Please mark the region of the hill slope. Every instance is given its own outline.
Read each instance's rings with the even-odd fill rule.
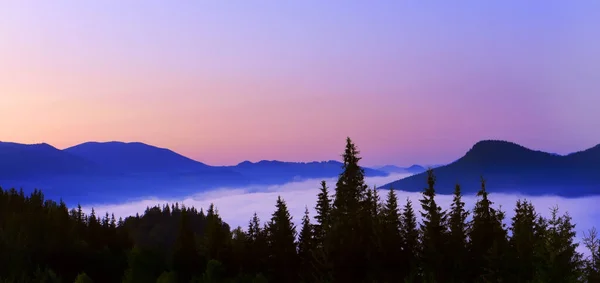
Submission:
[[[185,172],[207,170],[209,166],[176,153],[168,149],[160,148],[142,143],[136,142],[127,143],[123,142],[107,142],[103,143],[97,142],[87,142],[62,150],[65,152],[75,155],[93,162],[102,166],[109,167],[118,171],[130,173],[146,173],[169,172]]]
[[[94,174],[102,171],[99,165],[85,159],[60,150],[45,143],[28,145],[8,142],[0,142],[0,179],[6,179],[23,178],[62,175]]]
[[[116,142],[88,142],[62,150],[57,149],[47,144],[29,145],[13,143],[0,143],[0,186],[22,188],[29,191],[35,188],[43,189],[48,196],[56,199],[62,198],[66,201],[87,202],[91,200],[96,202],[113,201],[146,196],[186,196],[209,189],[223,187],[232,187],[239,188],[252,185],[273,185],[314,178],[328,178],[337,177],[342,171],[342,163],[334,161],[305,163],[273,161],[243,162],[235,166],[211,166],[191,159],[170,150],[136,142],[132,143]],[[366,176],[388,176],[386,172],[365,168]]]
[[[565,196],[580,196],[600,193],[600,145],[587,150],[563,156],[529,149],[511,142],[486,140],[477,143],[462,157],[453,163],[434,169],[436,177],[436,190],[442,194],[451,194],[456,183],[460,183],[465,193],[475,193],[479,188],[482,175],[486,180],[488,189],[493,192],[516,192],[532,195],[555,194]],[[426,173],[422,173],[393,182],[382,187],[410,191],[422,191],[426,184]]]

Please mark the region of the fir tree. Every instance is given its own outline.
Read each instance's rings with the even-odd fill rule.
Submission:
[[[207,211],[206,218],[206,230],[205,230],[203,242],[205,246],[205,255],[208,260],[214,259],[219,261],[223,261],[224,259],[227,247],[227,239],[230,238],[229,231],[223,226],[223,222],[219,215],[217,210],[211,202]]]
[[[381,261],[383,272],[384,280],[388,282],[398,282],[403,279],[402,268],[399,268],[404,264],[402,256],[402,237],[400,229],[401,225],[400,213],[396,194],[393,188],[390,188],[384,205],[382,211],[382,257]]]
[[[360,159],[358,150],[350,138],[347,138],[345,151],[343,155],[343,170],[336,184],[333,206],[331,217],[332,221],[332,226],[327,238],[327,247],[332,265],[332,275],[335,282],[340,282],[361,281],[365,280],[367,269],[357,267],[363,267],[367,265],[366,251],[361,245],[364,234],[361,225],[362,213],[361,204],[365,197],[368,186],[364,183],[364,170],[360,167],[358,163]]]
[[[545,282],[552,283],[565,282],[563,283],[579,282],[582,278],[583,263],[581,254],[577,253],[577,248],[579,244],[575,242],[575,226],[572,222],[568,212],[561,216],[558,215],[558,207],[553,207],[551,211],[551,216],[548,222],[547,248],[548,250],[548,268],[547,277],[544,278]]]
[[[314,270],[315,266],[314,256],[315,252],[315,240],[314,236],[313,227],[310,222],[310,220],[308,208],[305,208],[305,212],[302,221],[302,225],[300,233],[298,237],[298,252],[300,263],[300,272],[303,283],[313,282],[317,282],[318,278]]]
[[[420,236],[415,212],[412,206],[412,203],[408,197],[406,203],[403,209],[401,220],[401,224],[402,248],[402,254],[401,258],[405,262],[401,265],[407,269],[403,271],[402,276],[409,282],[417,282],[420,274],[420,262],[419,258],[420,250]]]
[[[500,211],[496,211],[492,206],[493,202],[488,199],[488,195],[485,184],[485,180],[481,178],[481,188],[477,195],[479,198],[475,206],[469,237],[470,241],[469,246],[471,277],[471,281],[496,282],[502,282],[507,281],[500,276],[506,276],[506,259],[505,254],[508,243],[507,244],[506,232],[502,221],[504,217],[504,213]]]
[[[467,251],[467,229],[468,231],[467,219],[469,212],[465,210],[465,204],[462,200],[462,197],[460,185],[456,184],[454,192],[453,201],[451,205],[449,217],[449,239],[447,253],[452,258],[450,273],[451,271],[450,279],[453,282],[464,282],[466,279],[465,275],[468,256]]]
[[[270,255],[270,268],[272,277],[270,281],[277,282],[291,282],[289,283],[299,282],[298,266],[299,262],[297,251],[297,245],[295,241],[296,237],[296,230],[286,204],[282,198],[278,197],[276,205],[276,210],[272,215],[271,221],[268,224],[268,239]]]
[[[325,181],[321,181],[320,191],[317,197],[317,203],[315,207],[316,212],[314,228],[315,248],[313,252],[314,255],[315,267],[319,280],[324,281],[331,279],[331,267],[328,248],[326,241],[332,226],[331,214],[332,210],[332,205],[327,185]]]
[[[318,222],[314,225],[314,229],[315,239],[318,247],[322,249],[327,232],[330,228],[331,224],[331,212],[332,206],[327,185],[325,181],[322,181],[320,191],[317,197],[317,203],[315,208],[316,212],[315,220]]]
[[[421,258],[423,270],[423,274],[425,278],[432,279],[438,282],[447,282],[447,276],[441,267],[445,267],[444,256],[444,250],[447,240],[447,231],[444,225],[446,221],[446,215],[438,205],[435,200],[435,177],[432,169],[427,170],[427,180],[428,186],[423,193],[423,197],[420,201],[422,209],[421,215],[423,219],[420,227],[422,236],[422,248]]]
[[[543,227],[538,227],[539,223],[539,216],[530,202],[518,200],[515,209],[515,214],[512,218],[511,228],[512,235],[509,241],[511,254],[510,255],[511,263],[512,267],[510,272],[511,282],[530,282],[534,280],[540,272],[539,267],[535,264],[543,259],[544,255],[540,253],[540,248],[545,242]]]
[[[381,260],[383,252],[381,244],[381,229],[380,200],[376,188],[367,188],[364,199],[361,202],[361,209],[359,229],[362,233],[360,237],[360,245],[364,250],[364,257],[366,261],[364,267],[367,274],[367,280],[372,281],[379,281],[382,273],[381,268]]]
[[[586,262],[585,270],[585,274],[587,282],[592,283],[600,283],[600,241],[598,238],[598,233],[595,227],[591,228],[586,235],[585,231],[584,233],[583,242],[590,254]]]
[[[247,253],[252,256],[248,258],[246,264],[248,271],[252,274],[256,274],[262,271],[263,273],[267,269],[268,251],[268,244],[267,233],[266,229],[261,228],[260,224],[260,220],[257,214],[255,212],[252,218],[249,223],[248,227],[247,236]]]

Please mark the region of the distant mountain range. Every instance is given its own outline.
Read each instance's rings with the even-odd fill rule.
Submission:
[[[450,164],[434,169],[436,180],[436,191],[441,194],[448,194],[452,193],[456,184],[460,184],[464,193],[473,194],[480,188],[480,178],[485,177],[487,189],[492,192],[515,192],[530,195],[555,195],[575,197],[596,194],[600,194],[600,145],[578,152],[566,155],[561,155],[533,150],[511,142],[492,140],[485,140],[477,143],[461,158]],[[420,173],[388,184],[381,187],[409,191],[421,191],[427,186],[427,173]]]
[[[188,195],[211,188],[259,185],[271,185],[316,178],[323,179],[337,177],[343,168],[339,161],[305,162],[260,161],[256,162],[245,161],[233,166],[212,166],[194,160],[167,149],[136,142],[129,143],[117,142],[89,142],[61,150],[45,143],[30,145],[6,142],[0,142],[0,184],[5,188],[14,187],[27,189],[42,188],[48,197],[74,202],[109,202],[149,195],[158,196]],[[528,195],[540,195],[549,194],[565,196],[582,196],[600,193],[600,145],[586,150],[566,155],[561,155],[532,150],[511,142],[487,140],[476,143],[465,155],[454,162],[434,169],[437,180],[436,187],[438,193],[448,194],[453,191],[455,184],[460,183],[465,194],[473,194],[480,188],[480,177],[485,177],[490,192],[516,192]],[[426,167],[418,165],[407,167],[387,165],[375,168],[364,168],[366,175],[370,177],[401,173],[414,175],[383,186],[408,191],[422,191],[426,185]]]
[[[338,176],[342,170],[342,163],[336,161],[310,162],[305,163],[297,162],[268,161],[252,162],[246,161],[233,166],[211,166],[194,160],[167,149],[136,142],[129,143],[119,142],[88,142],[61,150],[44,143],[31,145],[0,142],[0,183],[4,188],[11,187],[30,189],[35,188],[43,189],[46,194],[53,197],[81,201],[88,199],[99,202],[121,197],[137,197],[150,194],[157,196],[179,194],[190,194],[206,189],[221,187],[236,187],[254,185],[270,185],[315,178],[330,178]],[[389,172],[365,167],[365,176],[388,176]]]
[[[375,169],[389,173],[399,173],[414,174],[418,174],[426,171],[427,170],[425,167],[418,165],[413,165],[409,167],[401,167],[393,165],[384,165],[386,166],[376,167]]]

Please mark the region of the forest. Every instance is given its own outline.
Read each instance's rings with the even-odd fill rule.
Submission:
[[[528,200],[519,200],[514,207],[514,217],[506,219],[505,212],[495,206],[489,197],[483,177],[475,207],[469,210],[462,201],[460,184],[455,185],[453,203],[444,211],[436,202],[436,180],[434,171],[430,169],[419,201],[399,200],[393,188],[380,197],[379,191],[366,185],[359,150],[349,137],[343,155],[343,171],[334,185],[321,182],[314,217],[306,211],[300,227],[295,227],[284,199],[278,198],[270,219],[260,219],[256,214],[250,215],[247,227],[231,227],[223,221],[214,205],[200,210],[178,204],[150,207],[142,214],[122,219],[110,214],[83,213],[81,206],[70,209],[61,201],[46,200],[39,189],[27,195],[21,189],[0,190],[0,283],[58,282],[133,283],[264,283],[368,282],[391,283],[531,282],[540,283],[600,282],[600,245],[595,230],[590,230],[581,242],[576,241],[576,228],[570,215],[554,206],[550,217],[542,217]],[[577,253],[578,245],[584,245],[590,254]]]

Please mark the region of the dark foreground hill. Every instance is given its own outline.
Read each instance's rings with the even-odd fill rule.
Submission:
[[[337,177],[342,170],[342,163],[335,161],[299,163],[277,161],[243,162],[234,166],[211,166],[186,157],[171,150],[137,142],[130,143],[118,142],[88,142],[61,150],[46,144],[29,145],[13,143],[0,143],[0,186],[7,188],[14,187],[30,191],[35,188],[43,189],[49,197],[80,202],[105,202],[150,196],[170,196],[187,195],[209,189],[223,187],[239,187],[255,185],[272,185],[307,179]],[[386,172],[365,168],[366,176],[387,176]]]
[[[600,193],[600,145],[583,151],[563,156],[529,149],[520,145],[510,142],[489,140],[476,143],[465,155],[453,163],[434,169],[436,177],[436,189],[438,193],[447,194],[451,193],[458,182],[465,193],[474,193],[480,188],[479,180],[482,175],[487,182],[489,191],[496,192],[514,192],[531,195],[540,195],[551,194],[574,197]],[[426,184],[426,173],[422,173],[387,184],[383,188],[392,188],[408,191],[422,191]]]

